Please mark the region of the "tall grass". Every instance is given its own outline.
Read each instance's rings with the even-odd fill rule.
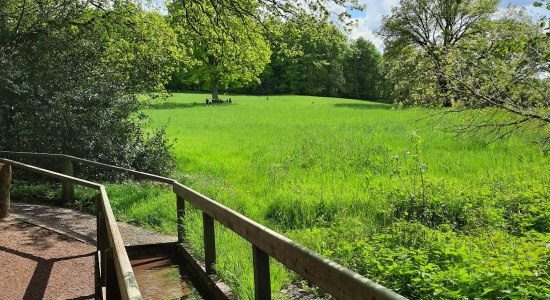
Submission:
[[[366,275],[410,296],[426,298],[503,297],[516,292],[520,295],[543,295],[550,285],[548,272],[536,267],[516,268],[533,273],[520,278],[535,292],[520,292],[512,286],[509,291],[496,283],[512,283],[520,277],[486,265],[495,263],[485,259],[491,249],[503,249],[506,240],[539,252],[532,260],[539,264],[547,263],[550,250],[541,246],[548,239],[549,214],[543,211],[549,207],[550,158],[527,136],[516,136],[498,143],[487,144],[482,137],[462,136],[454,137],[441,130],[452,125],[424,118],[435,111],[419,109],[394,110],[388,105],[342,99],[298,96],[273,96],[269,97],[231,96],[235,104],[204,106],[200,94],[176,94],[166,102],[154,104],[145,112],[152,117],[152,127],[166,126],[167,134],[175,140],[175,154],[180,162],[175,177],[200,192]],[[108,187],[114,210],[123,218],[167,232],[175,232],[175,202],[170,190],[152,185],[138,188],[134,183]],[[217,226],[218,271],[242,299],[252,298],[253,288],[250,245],[227,230]],[[472,273],[454,285],[443,281],[480,263],[479,276],[497,273],[494,291],[466,287],[483,286],[483,281],[474,280]],[[202,250],[201,214],[189,207],[186,224],[190,244],[199,254]],[[272,288],[279,298],[285,297],[281,292],[295,277],[273,262]],[[520,254],[502,250],[497,259],[513,260],[510,256]],[[444,240],[456,255],[436,255],[446,247]],[[412,275],[426,265],[437,267],[423,270],[425,277]],[[401,271],[388,267],[401,261]],[[450,288],[433,287],[428,276],[435,278],[432,283]],[[414,131],[424,142],[412,139]],[[528,232],[537,232],[536,238]],[[515,259],[521,265],[525,260]]]

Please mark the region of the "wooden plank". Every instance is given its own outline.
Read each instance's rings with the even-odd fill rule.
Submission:
[[[62,157],[62,155],[60,154],[41,153],[27,152],[18,152],[4,151],[0,151],[0,155],[4,156],[8,156],[22,158],[26,157],[37,158],[51,158],[56,159]]]
[[[185,235],[184,221],[185,213],[185,202],[183,198],[178,196],[177,197],[177,215],[176,213],[177,221],[178,242],[178,243],[182,243],[184,241]]]
[[[105,253],[108,246],[108,239],[106,231],[106,224],[104,215],[102,201],[102,197],[100,193],[96,197],[96,223],[97,248],[99,255],[98,255],[100,266],[100,286],[105,287],[106,285],[106,274],[105,276],[106,268],[106,257]]]
[[[63,198],[66,202],[70,203],[74,202],[75,195],[74,194],[74,187],[73,183],[67,181],[63,181],[62,184],[62,192]],[[71,160],[67,158],[63,158],[62,160],[61,158],[61,173],[65,174],[65,175],[73,177],[74,173],[72,161]]]
[[[106,231],[110,247],[113,252],[113,256],[117,279],[122,298],[123,299],[142,299],[135,276],[132,269],[131,265],[116,222],[105,188],[101,186],[100,191],[102,199],[101,202],[106,224]]]
[[[214,223],[214,219],[209,215],[203,212],[203,236],[205,255],[205,267],[207,275],[215,274],[216,272],[214,267],[216,262],[215,238]]]
[[[269,261],[269,256],[264,252],[260,249],[253,245],[252,244],[253,258],[254,277],[255,295],[255,300],[271,300],[271,293]]]
[[[106,299],[121,299],[121,289],[117,281],[118,281],[116,271],[113,249],[108,247],[105,252],[106,253],[105,258],[106,258],[105,263],[105,279],[106,295]]]
[[[120,167],[80,158],[69,155],[61,154],[40,153],[24,152],[20,152],[0,151],[0,156],[4,155],[12,157],[16,157],[23,158],[21,157],[42,158],[69,159],[73,162],[77,162],[83,164],[97,167],[110,170],[117,171],[121,173],[129,174],[139,178],[146,179],[158,182],[169,184],[173,184],[174,180],[169,178],[138,171]]]
[[[308,249],[256,222],[238,213],[179,183],[174,183],[174,190],[178,195],[236,233],[256,246],[263,251],[303,277],[338,299],[355,299],[359,297],[363,299],[407,299],[394,292]]]
[[[99,190],[103,185],[92,182],[73,177],[62,174],[30,165],[22,163],[7,159],[0,158],[0,163],[7,164],[17,168],[39,174],[48,177],[66,181],[80,185]]]
[[[101,168],[127,174],[134,176],[138,178],[146,179],[162,183],[173,184],[175,180],[168,178],[164,177],[147,173],[129,169],[121,167],[114,166],[102,163],[76,157],[67,155],[62,155],[62,156],[70,159],[74,162],[76,162],[87,165]]]
[[[9,217],[10,203],[10,193],[12,173],[11,166],[9,165],[0,163],[0,219]]]

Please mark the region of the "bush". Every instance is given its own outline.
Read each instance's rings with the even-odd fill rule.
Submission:
[[[118,1],[111,8],[93,9],[86,2],[68,1],[61,3],[52,0],[37,2],[10,0],[3,9],[0,19],[0,133],[0,150],[63,153],[111,164],[164,174],[170,169],[172,162],[169,145],[162,130],[146,134],[141,128],[146,118],[139,111],[152,95],[144,96],[142,91],[156,91],[166,81],[178,58],[179,53],[175,36],[160,14],[144,11],[130,1]],[[155,161],[145,164],[147,158]]]

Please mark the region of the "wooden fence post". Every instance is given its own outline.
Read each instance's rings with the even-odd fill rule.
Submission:
[[[67,202],[73,202],[74,200],[74,184],[66,181],[62,181],[62,191],[63,199]],[[70,176],[74,176],[74,173],[72,161],[68,158],[62,158],[61,161],[61,170],[63,174]]]
[[[203,212],[203,234],[205,257],[205,267],[207,275],[211,275],[216,273],[214,266],[216,262],[215,238],[214,225],[214,219],[207,214]]]
[[[255,300],[270,300],[271,298],[270,274],[269,257],[265,252],[258,248],[254,245],[252,245],[253,253],[254,282],[255,288]]]
[[[11,171],[11,165],[0,164],[0,218],[5,218],[9,216],[10,202],[10,192],[12,172]]]
[[[183,198],[178,195],[177,196],[177,225],[178,239],[178,243],[182,243],[184,239],[185,235],[184,221],[185,213],[185,202]]]

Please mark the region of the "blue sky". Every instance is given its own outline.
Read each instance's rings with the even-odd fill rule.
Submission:
[[[399,2],[399,0],[360,0],[362,4],[365,4],[368,8],[364,11],[350,11],[352,17],[356,19],[358,23],[358,27],[351,32],[350,37],[354,39],[359,37],[363,37],[368,40],[371,40],[380,51],[383,48],[382,41],[375,33],[379,28],[383,16],[389,14],[391,7],[396,6]],[[510,5],[526,7],[526,8],[535,12],[545,13],[546,17],[550,15],[548,12],[542,9],[534,9],[533,4],[534,0],[504,0],[499,3],[499,8],[503,9]]]

